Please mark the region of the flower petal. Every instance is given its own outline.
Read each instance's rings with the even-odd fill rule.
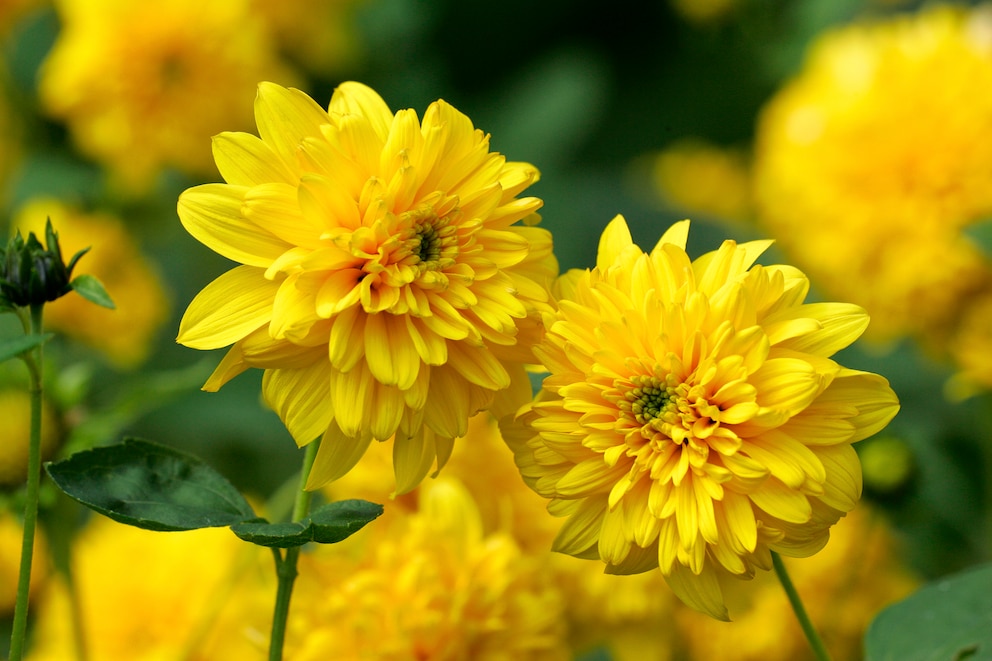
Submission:
[[[269,322],[272,317],[273,302],[280,283],[264,279],[262,269],[251,266],[239,266],[221,275],[197,294],[182,317],[177,342],[194,349],[213,349],[233,344]]]
[[[180,195],[177,206],[178,215],[185,229],[196,239],[219,254],[232,260],[246,265],[265,267],[294,246],[284,241],[271,232],[260,227],[243,216],[241,210],[246,188],[222,184],[205,184],[187,190]]]

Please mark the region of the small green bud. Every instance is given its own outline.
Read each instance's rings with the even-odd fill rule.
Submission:
[[[71,273],[77,262],[89,249],[81,250],[74,255],[68,264],[64,264],[57,235],[49,218],[46,225],[46,246],[42,245],[32,231],[25,241],[19,231],[8,243],[6,248],[0,248],[0,304],[4,307],[23,307],[55,300],[71,291]]]

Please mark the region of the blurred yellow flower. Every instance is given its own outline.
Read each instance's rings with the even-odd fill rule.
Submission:
[[[704,214],[732,221],[744,221],[751,217],[752,210],[749,166],[743,153],[692,139],[678,142],[660,152],[652,159],[652,180],[658,195],[669,204],[691,214]]]
[[[896,397],[883,377],[842,367],[828,357],[857,339],[869,322],[861,307],[839,303],[803,303],[809,285],[804,275],[790,266],[751,266],[771,242],[725,243],[718,249],[691,262],[685,251],[689,221],[673,224],[649,255],[634,245],[624,219],[618,216],[603,232],[595,269],[578,274],[535,353],[551,373],[544,381],[545,393],[517,417],[531,429],[531,435],[507,436],[525,481],[550,501],[549,512],[567,518],[554,542],[555,551],[604,561],[607,573],[637,573],[658,567],[677,596],[692,607],[722,620],[727,617],[717,576],[752,577],[756,568],[770,568],[770,549],[789,556],[810,556],[825,544],[831,526],[856,504],[861,492],[860,465],[851,444],[881,430],[899,409]]]
[[[510,536],[503,533],[485,534],[479,511],[467,490],[458,482],[444,477],[422,486],[421,507],[417,514],[378,523],[369,530],[359,559],[342,564],[340,550],[331,546],[300,557],[301,580],[297,585],[291,610],[286,657],[293,661],[377,659],[403,661],[412,659],[494,661],[570,659],[564,635],[561,598],[538,561],[523,554]]]
[[[98,306],[77,295],[65,296],[45,306],[45,322],[48,327],[99,350],[118,368],[133,368],[145,360],[158,330],[168,317],[168,298],[163,282],[154,268],[144,256],[123,224],[115,217],[99,212],[85,213],[57,200],[37,198],[28,202],[15,214],[14,227],[26,235],[32,231],[42,237],[47,217],[51,218],[64,255],[73,255],[77,251],[90,247],[74,271],[74,275],[91,274],[101,280],[117,307],[112,310]]]
[[[988,9],[936,6],[915,15],[905,15],[883,22],[848,26],[819,38],[808,54],[803,70],[772,99],[763,112],[756,133],[754,173],[757,214],[781,246],[827,295],[864,305],[872,317],[871,337],[885,339],[913,333],[934,334],[938,346],[961,305],[974,291],[992,286],[988,261],[962,233],[965,226],[992,214],[992,40],[992,17]]]
[[[23,528],[18,518],[7,509],[0,509],[0,618],[7,617],[14,612],[20,564]],[[29,596],[33,600],[47,580],[49,571],[46,560],[47,552],[43,535],[36,527],[35,542]]]
[[[250,601],[240,593],[260,585],[271,603],[270,586],[260,577],[271,572],[271,560],[263,566],[267,572],[255,571],[268,556],[265,549],[243,543],[227,529],[207,529],[165,534],[122,525],[102,517],[94,517],[74,542],[73,570],[82,621],[82,636],[91,659],[102,661],[213,661],[263,658],[240,609]],[[28,658],[32,661],[65,661],[76,657],[69,596],[62,577],[50,581],[39,597],[36,626]],[[238,620],[228,617],[227,611],[237,611]]]
[[[863,638],[867,625],[882,608],[907,596],[920,583],[897,554],[898,545],[886,522],[868,508],[860,506],[833,529],[829,544],[814,557],[802,562],[786,561],[790,575],[823,639],[834,658],[852,661],[861,658]],[[727,599],[734,607],[734,623],[719,623],[684,608],[673,616],[691,659],[733,659],[737,661],[804,661],[813,659],[809,646],[775,577],[766,573],[745,589],[728,585]]]
[[[27,471],[31,402],[27,389],[5,385],[0,387],[0,420],[4,421],[0,433],[0,490],[7,488],[18,488],[25,483]],[[51,457],[57,447],[60,436],[59,421],[49,402],[45,399],[42,403],[41,418],[41,450],[43,460]]]
[[[397,493],[409,491],[450,455],[454,438],[465,435],[469,417],[483,409],[508,412],[530,397],[530,386],[524,368],[541,328],[541,313],[549,311],[547,287],[557,270],[548,231],[514,223],[533,218],[542,201],[517,195],[539,178],[536,168],[489,151],[489,136],[474,128],[470,119],[443,101],[432,103],[421,122],[412,108],[393,114],[374,90],[355,82],[338,86],[326,112],[300,91],[262,83],[255,107],[260,136],[227,132],[214,139],[215,157],[227,184],[202,185],[183,192],[178,207],[182,223],[193,236],[218,253],[243,264],[219,277],[196,296],[181,321],[178,342],[201,350],[234,345],[203,388],[214,391],[251,366],[264,369],[263,394],[301,447],[324,435],[308,484],[314,489],[345,474],[359,461],[373,439],[392,440]]]
[[[283,0],[277,3],[266,0],[252,0],[252,11],[264,19],[277,41],[281,50],[285,51],[298,66],[308,71],[326,75],[343,69],[354,62],[359,54],[360,46],[358,31],[354,18],[355,10],[369,0]]]
[[[172,0],[155,4],[128,0],[55,0],[62,31],[42,68],[39,90],[42,107],[50,115],[66,122],[80,151],[107,167],[124,189],[143,191],[163,167],[174,167],[191,174],[208,175],[214,172],[207,140],[222,129],[251,126],[250,103],[258,80],[293,80],[278,61],[266,25],[252,12],[250,0]]]

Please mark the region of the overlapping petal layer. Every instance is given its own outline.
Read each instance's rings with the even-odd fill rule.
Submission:
[[[809,283],[792,267],[754,265],[769,242],[725,243],[718,249],[691,262],[685,251],[688,220],[671,227],[649,254],[632,243],[625,221],[618,216],[602,235],[596,269],[563,277],[559,310],[535,351],[549,371],[542,394],[516,417],[532,432],[506,434],[524,478],[538,493],[550,499],[549,511],[567,518],[555,542],[556,550],[580,557],[602,559],[610,573],[635,573],[658,567],[684,602],[717,618],[727,618],[717,577],[725,574],[749,579],[757,568],[770,568],[770,550],[799,557],[815,553],[827,540],[830,526],[855,506],[861,491],[860,465],[851,445],[882,429],[898,410],[898,400],[883,377],[842,367],[829,357],[855,340],[867,328],[867,315],[857,306],[839,303],[804,303]]]
[[[465,434],[469,417],[482,409],[513,410],[526,394],[523,364],[534,361],[530,347],[541,337],[542,316],[550,313],[548,288],[557,271],[547,231],[515,223],[533,219],[541,200],[517,196],[540,176],[534,167],[489,151],[489,137],[443,100],[430,105],[421,121],[412,109],[393,113],[373,90],[356,82],[337,87],[326,112],[302,92],[263,82],[255,106],[259,136],[227,132],[214,139],[214,156],[227,183],[190,188],[180,197],[178,211],[186,230],[211,249],[242,264],[211,283],[193,300],[182,321],[178,341],[199,350],[234,345],[205,387],[213,391],[250,366],[267,370],[262,390],[300,446],[324,436],[309,485],[313,488],[343,475],[357,462],[370,442],[395,437],[404,445],[395,466],[402,490],[412,488],[448,455],[454,438]]]

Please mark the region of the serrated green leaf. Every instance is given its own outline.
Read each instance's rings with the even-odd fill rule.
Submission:
[[[86,274],[78,276],[71,281],[70,285],[75,292],[91,302],[109,309],[115,309],[116,306],[101,282],[94,276]]]
[[[909,597],[883,610],[870,625],[865,636],[865,661],[945,661],[963,659],[992,659],[992,563],[968,570],[926,585]]]
[[[18,356],[31,349],[50,340],[55,335],[52,333],[48,333],[41,335],[27,335],[10,340],[4,341],[0,346],[0,362],[4,362]]]
[[[288,548],[300,546],[312,540],[312,530],[307,519],[303,522],[270,523],[266,522],[243,522],[231,526],[231,530],[241,539],[264,547]]]
[[[266,547],[289,548],[299,546],[311,541],[324,544],[336,543],[344,540],[378,517],[383,513],[383,506],[367,501],[354,499],[325,504],[315,509],[312,514],[299,522],[283,523],[273,523],[254,521],[243,522],[231,526],[232,531],[243,540]]]
[[[150,530],[173,531],[222,526],[258,519],[253,510],[238,490],[223,476],[198,458],[166,446],[137,439],[126,439],[123,443],[79,452],[60,462],[45,464],[48,474],[59,488],[73,499],[119,522]]]

